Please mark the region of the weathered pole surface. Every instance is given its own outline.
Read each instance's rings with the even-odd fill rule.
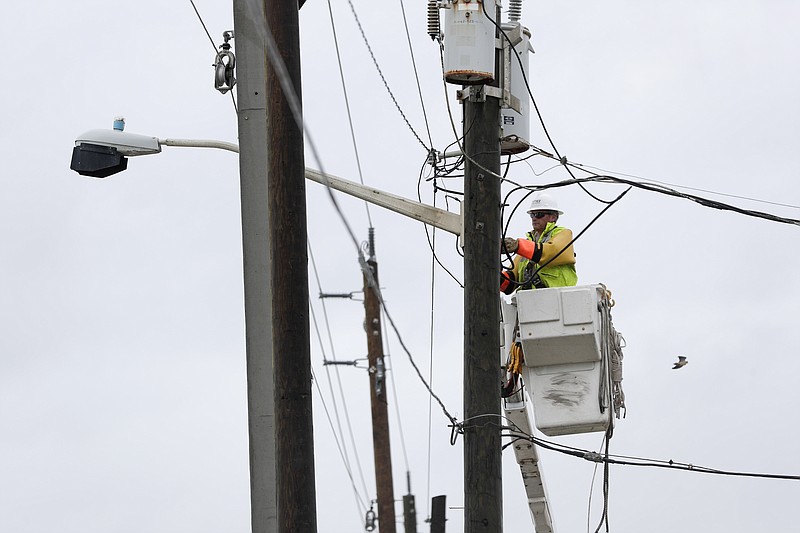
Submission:
[[[499,308],[500,237],[501,233],[500,204],[500,103],[498,98],[483,96],[483,88],[473,87],[470,91],[471,96],[464,100],[464,151],[466,156],[464,209],[465,215],[464,238],[464,330],[464,453],[465,533],[502,533],[502,478],[500,422],[500,371],[497,355],[500,343]]]
[[[234,27],[237,61],[238,124],[245,320],[250,481],[251,495],[251,532],[256,533],[277,533],[273,372],[272,302],[269,221],[267,206],[267,165],[266,132],[267,114],[265,94],[265,47],[263,37],[265,26],[262,5],[253,13],[244,0],[234,0]]]
[[[281,83],[279,66],[268,60],[266,67],[266,98],[269,108],[267,116],[268,198],[272,263],[273,321],[277,502],[278,529],[279,533],[317,533],[312,410],[307,246],[306,197],[303,132],[294,115]],[[267,25],[286,69],[295,97],[299,103],[302,94],[300,61],[298,0],[264,0]]]
[[[364,303],[366,315],[365,328],[367,336],[369,378],[372,420],[372,428],[378,508],[379,533],[396,533],[392,468],[387,399],[388,393],[383,349],[380,299],[376,289],[378,289],[378,270],[374,252],[374,234],[370,227],[369,254],[367,265],[371,271],[371,277],[366,271],[363,276],[364,282]]]

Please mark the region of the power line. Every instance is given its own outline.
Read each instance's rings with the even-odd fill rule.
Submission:
[[[189,0],[204,30],[210,41],[215,54],[218,54],[217,46],[214,41],[208,29],[193,0]],[[235,110],[238,114],[238,110],[234,93],[233,91],[230,91],[232,102]]]
[[[567,159],[560,154],[547,128],[541,113],[531,90],[520,56],[516,51],[513,43],[505,31],[486,11],[485,5],[481,4],[483,12],[487,19],[491,21],[501,35],[509,43],[509,50],[514,52],[516,59],[520,66],[520,72],[522,76],[523,82],[530,97],[540,123],[547,139],[562,165],[564,165],[568,173],[575,178],[571,170],[567,165]],[[579,184],[582,190],[595,200],[601,203],[609,203],[599,198],[589,191],[583,185]]]
[[[341,376],[337,367],[335,370],[339,393],[340,394],[347,428],[355,460],[356,466],[365,495],[369,493],[366,484],[355,440],[346,400],[344,394],[344,388],[341,382]],[[330,368],[327,364],[325,368],[332,399],[334,403],[334,412],[339,430],[342,435],[342,440],[344,440],[344,433],[342,426],[330,372]],[[334,349],[334,345],[326,308],[325,301],[323,298],[322,302],[323,314],[334,361],[336,360]],[[309,257],[318,287],[321,293],[321,284],[312,248],[309,242]],[[344,456],[346,467],[350,473],[350,465],[345,445],[345,452]],[[327,361],[325,354],[324,347],[320,337],[319,341],[323,356],[323,360]],[[309,303],[315,327],[317,323],[313,308]]]
[[[712,194],[716,195],[761,203],[782,207],[796,209],[800,209],[800,206],[796,205],[760,199],[705,189],[681,185],[650,179],[635,175],[606,170],[588,165],[578,163],[570,162],[569,165],[584,171],[590,174],[596,174],[583,169],[587,168],[591,168],[610,175],[623,176],[640,180],[645,180],[660,185]]]
[[[411,59],[416,82],[420,101],[421,108],[430,144],[433,148],[433,142],[431,134],[426,111],[417,67],[412,44],[403,0],[399,0],[403,21]]]
[[[527,276],[523,280],[517,281],[510,279],[506,280],[518,287],[523,286],[531,281],[539,272],[563,253],[575,242],[601,217],[614,205],[632,189],[629,187],[613,200],[607,203],[601,211],[576,235],[557,253],[547,261],[540,265]],[[525,199],[529,195],[535,191],[530,191],[514,208],[503,231],[503,236],[505,236],[512,217],[514,212]],[[510,253],[505,252],[509,259],[511,259]]]
[[[355,159],[360,182],[363,186],[364,182],[363,175],[355,133],[344,73],[340,52],[333,12],[330,0],[327,2],[336,53],[343,93],[344,100],[349,124]],[[369,227],[373,226],[370,214],[369,203],[364,201]]]
[[[366,510],[365,499],[359,492],[354,479],[353,474],[341,442],[335,428],[329,411],[320,387],[318,379],[312,367],[311,371],[314,383],[318,391],[321,402],[339,452],[352,487],[357,505],[360,507],[359,512],[363,513]],[[313,309],[312,316],[313,318]]]
[[[433,228],[433,239],[428,229],[427,223],[424,227],[428,244],[431,251],[433,260],[463,289],[464,287],[463,283],[444,265],[438,257],[435,250],[435,228]],[[427,165],[427,161],[423,164],[420,170],[417,186],[417,193],[418,201],[422,202],[421,186],[424,170]],[[437,187],[434,180],[434,188],[433,205],[436,206],[436,197]],[[433,179],[435,180],[435,175]]]
[[[649,191],[692,201],[706,207],[713,208],[718,210],[729,211],[752,217],[780,223],[800,226],[800,219],[795,219],[759,211],[746,209],[696,195],[682,192],[660,185],[621,178],[616,176],[608,175],[592,175],[587,177],[574,180],[569,180],[538,186],[539,189],[554,188],[572,185],[578,182],[590,182],[623,184]]]
[[[517,426],[504,428],[504,436],[512,438],[512,442],[519,440],[525,440],[546,449],[567,455],[584,459],[591,462],[640,467],[651,467],[677,470],[689,472],[740,477],[747,477],[782,480],[800,481],[800,475],[776,474],[722,470],[689,463],[675,461],[671,459],[663,460],[640,458],[601,453],[569,447],[539,438],[521,431]]]
[[[211,43],[213,49],[216,54],[217,47],[208,29],[193,0],[189,0],[203,28]]]
[[[392,91],[379,65],[359,19],[352,0],[347,0],[353,14],[356,23],[375,67],[389,95],[403,119],[414,136],[418,141],[427,151],[429,148],[417,133],[404,113]]]
[[[268,27],[259,25],[260,35],[264,40],[268,56],[274,67],[284,95],[289,105],[296,124],[304,130],[312,156],[318,163],[323,180],[327,182],[327,174],[324,170],[320,155],[308,129],[304,127],[300,105],[300,101],[286,70],[286,65],[278,50],[273,36]],[[398,341],[409,359],[420,380],[437,402],[452,425],[456,425],[456,419],[451,415],[442,401],[431,388],[425,380],[404,341],[397,326],[387,308],[380,289],[374,281],[374,277],[352,228],[336,198],[332,188],[326,183],[325,188],[337,214],[342,222],[351,241],[356,249],[361,270],[367,276],[390,323],[397,336]],[[259,18],[252,3],[246,3],[252,18]]]

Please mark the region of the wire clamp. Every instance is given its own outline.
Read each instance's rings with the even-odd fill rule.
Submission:
[[[583,458],[589,461],[596,462],[598,463],[603,461],[603,458],[601,454],[596,452],[586,452],[583,454]]]

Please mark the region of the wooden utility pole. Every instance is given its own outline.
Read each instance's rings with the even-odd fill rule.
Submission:
[[[403,496],[404,524],[404,533],[417,533],[416,524],[416,519],[415,496],[409,492],[410,493]]]
[[[463,102],[464,151],[466,155],[464,213],[464,287],[464,451],[465,533],[502,533],[502,478],[500,420],[500,371],[497,354],[500,345],[499,288],[501,219],[500,213],[500,102],[498,98],[485,96],[485,86],[472,86]],[[496,20],[500,14],[498,6]]]
[[[268,201],[272,266],[276,465],[278,532],[283,533],[313,533],[317,532],[312,409],[307,244],[306,199],[303,132],[292,109],[287,91],[291,91],[299,107],[301,88],[298,0],[263,0],[268,30],[282,59],[288,79],[281,80],[282,68],[270,58],[266,65],[266,100],[269,105],[267,115]]]
[[[446,496],[443,495],[432,497],[431,523],[430,528],[430,533],[445,533],[446,515]]]
[[[386,371],[383,350],[381,319],[381,303],[378,294],[378,273],[374,242],[374,229],[369,228],[369,257],[367,263],[370,272],[363,272],[364,304],[366,313],[365,328],[367,336],[369,378],[372,415],[372,427],[378,507],[379,533],[396,533],[391,452],[388,420]]]
[[[404,533],[417,533],[417,524],[416,515],[415,498],[411,491],[410,472],[406,472],[408,494],[403,496],[404,528]]]

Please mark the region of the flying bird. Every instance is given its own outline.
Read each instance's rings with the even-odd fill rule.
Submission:
[[[679,369],[688,364],[687,358],[684,356],[678,356],[678,360],[671,369]]]

